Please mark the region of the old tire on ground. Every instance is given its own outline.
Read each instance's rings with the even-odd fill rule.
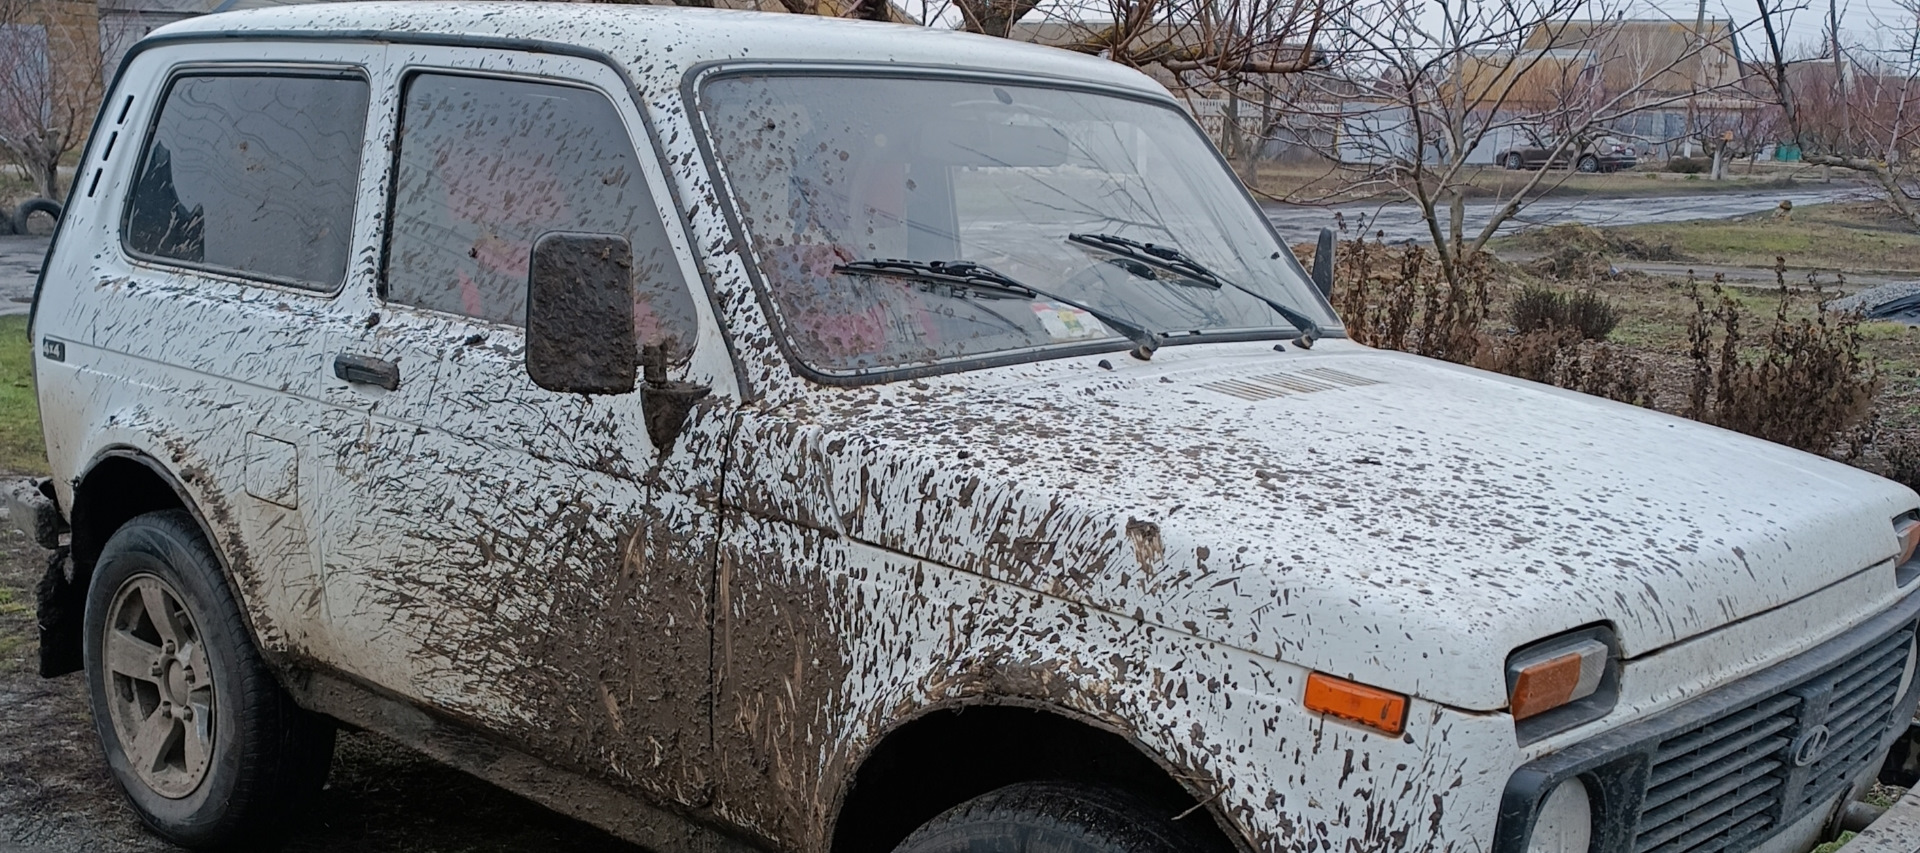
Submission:
[[[1520,170],[1524,165],[1521,155],[1517,153],[1508,153],[1504,159],[1504,167],[1508,170]]]
[[[103,548],[89,587],[85,615],[85,656],[93,719],[111,772],[142,821],[174,843],[201,849],[256,849],[269,845],[305,799],[320,789],[330,763],[334,734],[331,722],[298,708],[279,686],[257,652],[215,555],[191,515],[181,509],[139,515],[116,531]]]
[[[13,232],[20,235],[28,235],[31,216],[36,213],[46,213],[57,223],[62,213],[62,206],[57,202],[44,198],[33,198],[19,204],[12,214],[11,225]]]
[[[1578,171],[1585,173],[1596,173],[1600,171],[1599,161],[1594,155],[1584,155],[1579,160],[1577,164]]]
[[[1118,790],[1071,782],[1030,782],[1006,786],[962,803],[922,825],[897,846],[893,853],[1027,853],[1034,850],[1050,853],[1213,853],[1210,846],[1198,840],[1185,823],[1210,819],[1203,810],[1195,810],[1181,821],[1173,820],[1177,812],[1163,807],[1158,808]]]

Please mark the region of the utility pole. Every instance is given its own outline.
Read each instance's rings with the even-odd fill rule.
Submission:
[[[1846,73],[1838,27],[1837,0],[1829,0],[1829,35],[1832,54],[1836,90],[1841,116],[1841,138],[1838,143],[1846,149],[1835,153],[1851,153],[1851,106],[1848,99]]]
[[[1706,0],[1699,0],[1697,7],[1694,36],[1701,41],[1701,47],[1695,57],[1696,67],[1695,78],[1687,102],[1686,126],[1684,130],[1684,157],[1691,159],[1694,153],[1694,142],[1698,128],[1696,100],[1699,89],[1702,87],[1706,60],[1706,45],[1705,22]]]

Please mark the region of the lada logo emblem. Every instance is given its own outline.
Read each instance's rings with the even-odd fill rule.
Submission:
[[[1825,725],[1819,725],[1805,732],[1794,741],[1791,747],[1792,760],[1795,767],[1805,767],[1816,761],[1826,753],[1830,743],[1830,731]]]

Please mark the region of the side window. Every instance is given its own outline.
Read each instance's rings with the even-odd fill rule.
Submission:
[[[258,277],[316,291],[333,291],[343,282],[347,268],[368,101],[368,83],[356,77],[212,72],[180,76],[171,82],[142,157],[123,221],[124,246],[136,255]]]
[[[385,279],[388,300],[505,324],[524,325],[531,248],[541,235],[556,231],[620,234],[632,241],[636,281],[635,323],[643,345],[661,345],[675,361],[689,354],[696,332],[692,302],[637,161],[635,149],[611,101],[598,91],[559,84],[421,73],[408,80],[401,121]]]

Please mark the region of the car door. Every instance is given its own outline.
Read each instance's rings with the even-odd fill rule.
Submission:
[[[719,442],[734,408],[730,362],[714,335],[710,309],[689,284],[698,279],[644,123],[615,71],[586,59],[451,48],[394,46],[392,151],[378,306],[336,356],[363,394],[363,405],[339,409],[327,436],[333,471],[325,570],[337,641],[354,673],[388,690],[497,732],[538,754],[626,779],[686,803],[702,796],[709,721],[709,646]],[[646,380],[634,393],[590,396],[545,390],[530,380],[525,363],[528,264],[532,243],[555,232],[619,235],[633,244],[636,327],[647,363]]]
[[[100,127],[107,138],[96,161],[80,165],[76,238],[100,245],[87,275],[97,296],[87,301],[49,300],[42,324],[62,361],[77,371],[65,386],[106,406],[104,439],[165,459],[194,490],[231,565],[260,642],[270,651],[324,657],[324,603],[314,527],[313,452],[308,426],[342,389],[325,381],[323,359],[353,322],[348,293],[373,270],[353,262],[352,246],[365,222],[361,177],[378,153],[365,144],[370,97],[369,68],[380,60],[380,47],[315,43],[291,45],[265,62],[259,49],[221,43],[157,49],[138,56]]]

